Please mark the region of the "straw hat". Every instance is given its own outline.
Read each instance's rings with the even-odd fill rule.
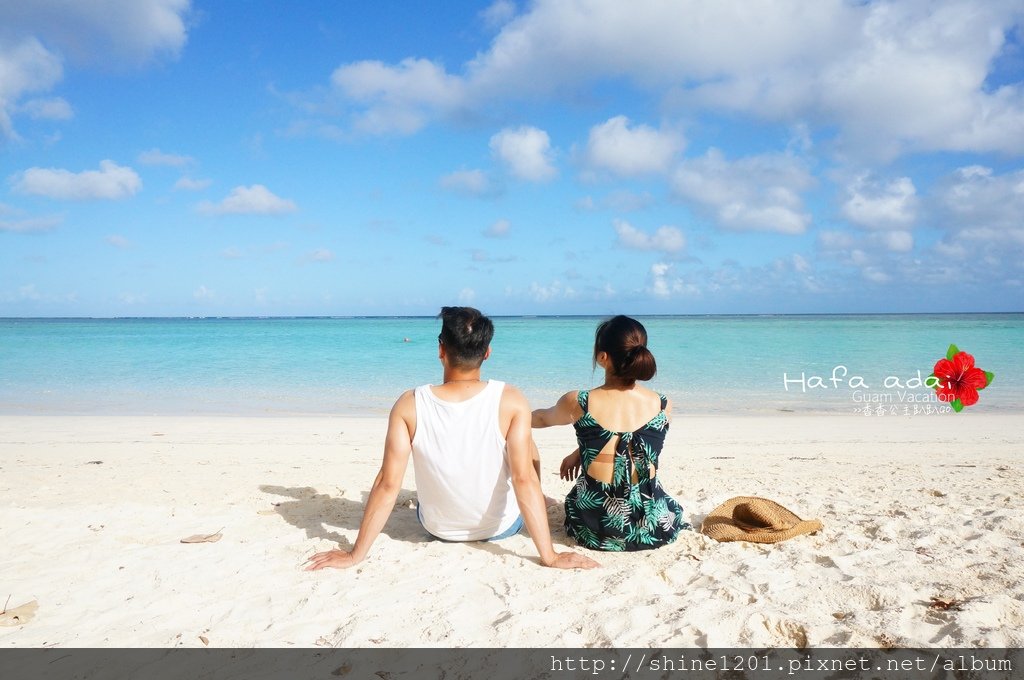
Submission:
[[[775,543],[802,534],[816,532],[822,528],[822,523],[818,520],[802,520],[792,512],[773,501],[757,497],[733,497],[709,513],[701,525],[701,533],[721,542],[740,540],[759,543]]]

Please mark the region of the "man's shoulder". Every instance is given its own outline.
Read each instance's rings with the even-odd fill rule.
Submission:
[[[398,413],[405,413],[411,409],[414,414],[415,412],[415,398],[416,388],[412,388],[402,393],[395,402],[392,411]]]
[[[516,386],[506,382],[504,383],[501,398],[501,403],[502,407],[524,407],[529,408],[528,402],[524,394]]]
[[[503,382],[503,390],[502,395],[503,397],[510,396],[522,396],[522,392],[519,388],[512,384],[507,382]]]

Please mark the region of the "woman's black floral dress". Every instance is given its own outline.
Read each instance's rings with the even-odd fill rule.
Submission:
[[[651,466],[656,471],[669,424],[665,414],[667,399],[661,394],[661,411],[648,423],[634,432],[610,432],[597,423],[588,410],[589,389],[578,392],[578,401],[584,414],[574,425],[580,450],[582,471],[565,501],[565,526],[567,533],[585,548],[609,551],[632,551],[653,549],[674,541],[680,530],[692,528],[684,521],[682,509],[677,502],[665,493],[656,477],[651,477]],[[615,449],[612,484],[607,484],[594,479],[587,474],[589,466],[610,440],[617,435],[619,439]],[[632,481],[635,469],[637,482]]]

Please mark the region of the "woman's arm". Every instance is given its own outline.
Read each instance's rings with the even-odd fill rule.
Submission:
[[[572,391],[563,395],[554,406],[546,409],[537,409],[532,412],[532,428],[538,428],[570,424],[582,417],[582,410],[577,402],[578,392]]]

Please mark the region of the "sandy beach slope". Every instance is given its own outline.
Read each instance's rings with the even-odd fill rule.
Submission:
[[[415,518],[415,492],[411,466],[395,512],[367,560],[351,571],[304,572],[300,566],[311,553],[354,541],[367,490],[379,466],[385,422],[382,418],[116,417],[0,417],[0,602],[8,611],[35,600],[39,607],[14,625],[0,625],[0,646],[263,646],[1024,646],[1024,475],[1024,416],[960,415],[863,417],[859,416],[676,417],[662,460],[661,479],[695,526],[712,507],[733,495],[763,495],[825,525],[824,531],[772,546],[716,543],[691,531],[667,548],[647,553],[594,555],[604,567],[592,572],[562,572],[540,568],[531,542],[524,534],[496,544],[446,544],[426,539]],[[556,477],[558,460],[573,447],[571,427],[537,432],[547,493],[560,498],[570,486]],[[567,545],[560,507],[549,510],[557,544]],[[183,544],[180,538],[219,533],[218,542]]]

